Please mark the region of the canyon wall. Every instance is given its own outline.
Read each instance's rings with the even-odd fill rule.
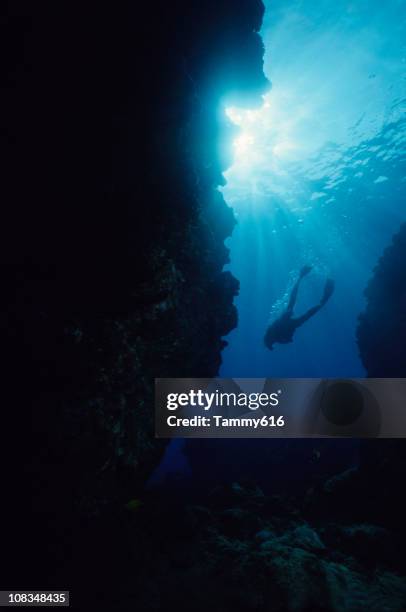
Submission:
[[[209,0],[199,3],[182,0],[176,3],[100,2],[16,2],[10,9],[2,39],[7,52],[3,86],[5,107],[1,126],[5,147],[3,164],[6,198],[3,273],[6,290],[4,322],[12,409],[8,411],[15,435],[9,442],[17,478],[12,477],[12,512],[27,495],[34,513],[49,523],[65,513],[97,514],[110,504],[126,502],[161,458],[165,442],[153,438],[153,377],[212,376],[218,372],[225,335],[238,323],[233,301],[239,282],[222,268],[229,258],[224,242],[236,223],[218,188],[223,182],[222,172],[231,161],[232,128],[226,124],[223,105],[234,103],[257,105],[269,85],[262,71],[263,45],[258,33],[264,9],[260,0]]]
[[[361,357],[369,377],[405,378],[406,374],[406,224],[403,224],[377,263],[365,292],[367,303],[365,310],[360,316],[357,331],[357,339]],[[405,479],[406,445],[404,439],[397,440],[372,440],[363,442],[361,448],[361,464],[359,477],[364,495],[364,499],[368,499],[368,510],[381,520],[398,525],[404,534],[404,517],[405,507],[402,483]]]
[[[365,291],[367,302],[366,310],[361,314],[357,331],[357,337],[361,357],[369,377],[405,377],[406,373],[406,227],[405,223],[394,237],[391,245],[386,249],[374,270],[373,275]]]

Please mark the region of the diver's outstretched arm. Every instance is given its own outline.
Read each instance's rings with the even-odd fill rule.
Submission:
[[[299,277],[292,290],[287,308],[287,312],[290,314],[292,313],[296,302],[299,288],[301,280],[310,272],[312,268],[309,266],[304,266],[301,270]]]

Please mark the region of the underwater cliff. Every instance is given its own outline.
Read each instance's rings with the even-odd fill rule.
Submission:
[[[42,3],[18,2],[10,8],[3,40],[11,49],[6,65],[2,130],[9,146],[3,158],[7,193],[7,231],[4,241],[3,278],[7,281],[6,346],[17,436],[10,442],[19,478],[11,479],[10,514],[21,513],[22,538],[45,540],[52,554],[62,555],[60,544],[50,542],[49,533],[72,528],[73,517],[93,517],[135,495],[162,455],[164,442],[153,439],[153,377],[212,376],[218,372],[225,335],[236,325],[237,317],[233,301],[239,282],[223,269],[229,254],[224,242],[236,222],[218,189],[232,152],[221,109],[224,98],[245,97],[249,105],[259,103],[268,83],[262,71],[263,46],[258,34],[264,9],[260,0],[210,0],[201,4],[155,2],[139,7],[137,3]],[[26,495],[32,502],[28,519],[24,508]]]
[[[372,277],[365,291],[367,302],[367,307],[360,317],[357,333],[358,343],[362,360],[370,377],[404,377],[406,372],[406,229],[406,225],[402,225],[400,231],[394,236],[392,244],[387,248],[376,266]]]
[[[385,250],[374,269],[372,277],[365,291],[367,302],[364,312],[360,314],[357,336],[360,353],[369,377],[405,378],[406,371],[406,224],[403,224],[393,238],[392,242]],[[406,445],[404,439],[388,440],[364,441],[362,446],[360,470],[358,478],[363,488],[365,496],[369,498],[369,512],[373,511],[380,520],[389,524],[396,524],[405,535],[404,514],[406,509],[402,486],[406,475]]]
[[[402,552],[406,543],[405,516],[405,497],[403,493],[403,484],[405,479],[406,451],[405,439],[360,439],[359,459],[348,469],[340,471],[323,482],[306,501],[306,515],[313,520],[324,521],[326,516],[339,524],[363,523],[367,522],[389,531],[392,549],[390,556],[393,566],[404,575],[405,571]],[[359,351],[369,377],[404,378],[406,371],[404,297],[406,293],[406,227],[403,223],[380,258],[365,291],[367,301],[365,310],[360,314],[357,335]],[[382,562],[382,551],[372,548],[371,555]],[[404,596],[399,610],[406,600]],[[394,609],[398,609],[393,602]]]

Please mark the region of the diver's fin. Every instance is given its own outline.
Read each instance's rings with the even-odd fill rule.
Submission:
[[[334,291],[335,285],[334,281],[331,279],[327,279],[326,283],[325,284],[323,296],[321,302],[321,304],[325,304],[329,299],[332,295]]]

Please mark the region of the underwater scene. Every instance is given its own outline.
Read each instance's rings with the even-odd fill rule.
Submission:
[[[267,7],[261,33],[265,47],[265,73],[273,85],[261,107],[254,110],[227,108],[225,113],[240,130],[234,142],[234,163],[225,174],[227,184],[223,189],[226,202],[235,209],[238,222],[228,243],[231,258],[230,269],[240,281],[240,293],[236,300],[239,316],[238,327],[228,336],[229,346],[224,350],[221,374],[225,377],[283,376],[288,377],[361,377],[366,375],[356,342],[357,319],[365,307],[364,291],[380,256],[405,218],[405,111],[406,73],[404,4],[400,2],[379,3],[369,2],[282,2],[274,0]],[[298,315],[319,302],[326,277],[335,280],[335,291],[329,303],[296,334],[293,345],[279,346],[270,354],[263,342],[264,328],[286,306],[290,291],[304,265],[312,266],[312,272],[301,286],[297,306]]]
[[[367,2],[284,2],[276,0],[266,5],[261,34],[265,50],[264,70],[271,87],[254,109],[234,106],[220,108],[232,126],[232,164],[224,173],[226,184],[221,189],[227,204],[233,209],[237,223],[226,243],[230,251],[230,263],[225,266],[239,281],[239,295],[234,299],[238,312],[238,325],[226,338],[219,375],[225,378],[272,377],[301,378],[310,377],[353,378],[369,375],[360,356],[357,334],[359,318],[366,306],[365,290],[379,259],[406,217],[405,201],[406,185],[405,145],[406,137],[406,78],[405,7],[403,2],[392,2],[384,6]],[[326,281],[333,280],[333,293],[317,312],[300,324],[292,337],[269,348],[264,341],[266,329],[287,310],[290,297],[304,267],[310,268],[300,281],[294,311],[298,318],[321,302]],[[152,478],[152,482],[161,480],[167,473],[193,479],[189,464],[182,452],[183,442],[171,441],[163,462]],[[357,442],[329,443],[350,465],[357,451]],[[266,481],[273,481],[266,469]],[[265,446],[278,443],[261,441]],[[237,456],[241,450],[235,441]]]
[[[4,112],[0,115],[4,198],[3,274],[5,294],[2,316],[7,373],[4,377],[2,488],[2,568],[0,590],[11,589],[69,592],[71,609],[116,612],[364,612],[406,612],[406,445],[400,429],[392,439],[379,438],[379,422],[371,437],[159,437],[154,408],[159,380],[228,380],[237,388],[241,379],[394,379],[406,381],[406,0],[178,0],[33,3],[23,0],[11,4],[1,26]],[[343,395],[338,416],[351,409]],[[406,401],[398,392],[401,419]]]
[[[220,373],[223,378],[298,377],[362,378],[370,374],[360,354],[359,335],[360,316],[367,306],[366,289],[381,257],[406,218],[405,200],[406,188],[406,4],[394,0],[388,3],[273,0],[266,3],[261,35],[265,47],[264,70],[271,87],[254,109],[236,105],[221,107],[232,127],[232,163],[224,173],[225,185],[220,188],[226,202],[233,209],[237,223],[226,243],[231,261],[225,266],[239,281],[239,292],[234,302],[238,312],[238,325],[226,338]],[[239,610],[406,610],[405,583],[397,577],[399,545],[381,524],[385,510],[374,508],[372,520],[364,510],[367,495],[369,511],[378,492],[360,484],[359,474],[372,450],[358,440],[174,440],[170,442],[163,460],[148,482],[151,489],[165,487],[201,500],[202,491],[209,495],[212,527],[222,521],[223,540],[218,544],[238,575],[258,571],[255,579],[266,582],[262,561],[274,568],[281,584],[300,582],[277,603],[265,587],[239,587]],[[295,291],[294,312],[300,324],[288,338],[278,339],[269,347],[264,332],[288,310]],[[391,558],[393,583],[384,584],[380,574],[382,545]],[[324,585],[326,600],[320,601],[320,586],[301,583],[312,580],[315,574]],[[398,272],[404,280],[405,253],[403,249]],[[364,569],[364,545],[369,549],[368,570]],[[348,564],[362,563],[353,574],[347,572]],[[384,335],[387,322],[375,320]]]

